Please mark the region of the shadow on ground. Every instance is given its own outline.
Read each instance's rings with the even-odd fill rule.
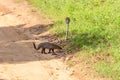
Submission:
[[[0,27],[0,48],[1,46],[0,51],[0,63],[12,63],[10,64],[17,63],[21,63],[33,61],[45,60],[58,59],[64,56],[64,54],[63,53],[55,52],[59,54],[57,55],[45,54],[41,54],[40,51],[38,51],[34,50],[32,43],[34,41],[35,41],[34,37],[32,38],[27,35],[29,35],[36,34],[34,35],[41,34],[44,32],[49,30],[50,28],[50,27],[48,28],[49,25],[46,26],[38,24],[39,25],[32,26],[28,28],[24,28],[25,24],[20,24],[22,25],[10,26],[6,26]],[[30,34],[25,33],[28,31],[30,31]],[[42,37],[39,38],[42,38],[43,37],[44,39],[43,35]],[[48,38],[50,38],[49,36]]]
[[[72,53],[73,54],[78,52],[82,50],[82,49],[86,50],[84,49],[93,49],[94,50],[102,46],[102,47],[106,48],[108,46],[109,48],[110,44],[107,39],[106,36],[107,35],[102,35],[98,33],[91,34],[93,33],[90,32],[86,32],[82,33],[72,36],[69,34],[70,38],[69,36],[68,40],[63,39],[65,40],[61,40],[62,46],[64,46],[64,50],[65,49],[67,53]],[[56,35],[58,36],[63,35],[63,33],[59,33],[59,34]]]

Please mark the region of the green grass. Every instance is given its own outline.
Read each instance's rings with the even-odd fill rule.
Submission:
[[[99,62],[95,69],[98,73],[110,76],[114,79],[112,80],[120,80],[120,68],[119,70],[120,64],[120,0],[27,0],[29,3],[35,6],[39,9],[41,10],[47,15],[55,21],[55,24],[53,28],[52,27],[52,32],[60,37],[65,37],[65,17],[70,17],[71,21],[69,28],[69,36],[72,37],[70,40],[72,42],[72,46],[79,48],[84,51],[86,50],[89,54],[96,54],[103,51],[103,52],[107,50],[107,53],[111,53],[110,54],[115,61],[112,65],[104,62]]]
[[[116,63],[113,65],[111,65],[105,62],[99,62],[98,65],[95,66],[95,69],[100,75],[105,76],[106,76],[107,73],[107,77],[108,77],[114,80],[120,80],[120,63]]]

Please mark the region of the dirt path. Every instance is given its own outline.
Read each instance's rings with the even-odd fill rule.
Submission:
[[[39,38],[44,35],[42,34],[49,33],[47,29],[43,28],[47,25],[52,24],[52,22],[48,19],[44,17],[43,17],[42,13],[40,14],[38,18],[38,14],[34,8],[33,8],[25,2],[20,3],[16,3],[12,1],[14,0],[0,0],[0,48],[0,80],[78,80],[71,76],[72,70],[68,69],[67,68],[65,64],[61,62],[61,59],[55,57],[50,54],[48,54],[46,55],[37,53],[33,48],[31,42],[36,41],[33,39],[37,38],[40,41],[45,41],[47,40],[43,38]],[[35,35],[38,34],[40,35]]]

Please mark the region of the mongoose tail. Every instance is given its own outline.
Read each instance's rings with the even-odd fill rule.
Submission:
[[[34,49],[39,50],[39,47],[38,49],[33,41],[33,43]]]

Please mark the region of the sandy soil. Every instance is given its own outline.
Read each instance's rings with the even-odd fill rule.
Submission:
[[[47,25],[51,25],[53,24],[52,21],[47,18],[41,13],[36,11],[33,7],[29,5],[25,2],[19,3],[13,2],[13,0],[0,0],[0,48],[0,80],[77,80],[72,75],[71,77],[72,69],[68,69],[66,65],[62,62],[60,58],[57,58],[57,57],[50,54],[41,54],[35,50],[33,49],[32,42],[35,41],[41,42],[43,41],[47,41],[49,40],[43,37],[44,36],[50,32],[45,28]]]

